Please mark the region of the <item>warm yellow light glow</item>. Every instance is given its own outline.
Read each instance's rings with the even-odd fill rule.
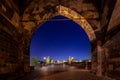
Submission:
[[[81,18],[81,22],[84,23],[85,21],[85,19],[83,18]]]
[[[91,60],[87,61],[90,62],[91,62]]]
[[[65,14],[68,14],[68,11],[64,11]]]

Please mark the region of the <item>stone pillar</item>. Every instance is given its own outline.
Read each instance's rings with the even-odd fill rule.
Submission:
[[[104,66],[103,64],[104,68],[104,75],[107,76],[108,74],[108,67],[109,55],[108,50],[109,52],[108,48],[104,48]]]
[[[91,67],[93,74],[96,74],[97,72],[97,47],[95,46],[93,51],[92,52],[92,65],[91,66],[93,67]],[[92,47],[93,49],[93,46]]]
[[[98,61],[97,70],[97,76],[102,76],[102,41],[97,41],[97,63]]]

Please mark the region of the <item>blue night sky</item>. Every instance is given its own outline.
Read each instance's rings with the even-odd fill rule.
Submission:
[[[74,57],[76,59],[80,60],[91,59],[91,45],[87,35],[84,30],[79,26],[81,25],[76,24],[74,21],[70,20],[62,20],[56,21],[52,19],[69,19],[63,16],[55,16],[54,18],[50,19],[40,26],[38,30],[35,32],[31,41],[30,50],[30,57],[36,56],[41,60],[43,60],[43,57],[49,56],[54,60],[67,60],[69,56]]]

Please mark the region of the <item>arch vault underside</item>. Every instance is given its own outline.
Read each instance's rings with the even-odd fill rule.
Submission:
[[[51,12],[43,14],[42,18],[39,16],[40,10],[36,11],[33,11],[33,15],[31,16],[34,18],[29,17],[32,15],[24,13],[23,16],[22,22],[23,24],[24,29],[28,30],[30,33],[33,29],[37,29],[40,25],[41,24],[48,20],[49,19],[55,16],[60,15],[64,16],[72,20],[82,27],[87,34],[89,39],[91,40],[89,41],[92,41],[96,39],[96,37],[94,31],[91,26],[87,21],[86,19],[76,12],[72,10],[69,8],[65,7],[61,5],[57,6],[56,6],[55,10],[57,11],[55,12],[54,13],[50,11]]]

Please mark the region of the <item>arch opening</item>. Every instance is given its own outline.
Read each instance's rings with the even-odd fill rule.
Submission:
[[[39,27],[37,31],[34,34],[31,41],[30,48],[30,58],[37,58],[41,61],[43,62],[45,61],[44,59],[49,57],[50,58],[54,61],[67,61],[70,57],[75,59],[75,60],[79,62],[79,61],[84,60],[91,60],[91,46],[90,41],[86,33],[81,26],[76,23],[72,20],[67,18],[67,17],[59,15],[60,16],[56,16],[50,19],[40,26]],[[36,56],[38,57],[35,57]]]

